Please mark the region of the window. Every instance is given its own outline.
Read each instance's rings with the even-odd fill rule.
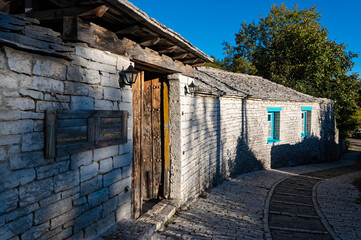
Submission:
[[[267,143],[271,143],[280,142],[280,111],[283,109],[281,108],[267,108],[268,113],[267,116]]]
[[[301,130],[302,132],[301,137],[311,136],[311,117],[312,107],[302,107],[301,110],[302,110],[301,117]]]

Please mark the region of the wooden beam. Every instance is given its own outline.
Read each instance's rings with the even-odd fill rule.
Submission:
[[[188,55],[188,53],[183,53],[179,54],[172,56],[173,59],[177,60],[186,58]]]
[[[151,37],[151,38],[147,40],[148,39],[146,39],[138,44],[142,45],[140,46],[146,47],[150,47],[154,45],[155,45],[161,41],[161,38],[157,37]]]
[[[179,48],[178,46],[172,46],[165,49],[161,49],[163,50],[157,51],[161,54],[172,53],[173,52]]]
[[[140,30],[140,26],[138,25],[132,25],[134,26],[127,27],[120,30],[115,31],[115,33],[120,35],[125,34],[130,34],[128,33],[132,34],[137,31]]]
[[[87,19],[95,18],[99,18],[103,16],[109,8],[110,7],[104,6],[106,5],[96,6],[92,6],[74,7],[70,8],[56,9],[41,11],[34,12],[30,12],[25,15],[28,17],[32,17],[42,21],[51,20],[59,20],[66,16],[80,16]]]
[[[112,52],[116,54],[128,56],[131,60],[140,62],[145,65],[152,66],[165,70],[170,73],[181,73],[188,76],[194,76],[194,69],[190,66],[178,61],[174,61],[172,58],[165,55],[160,55],[154,50],[147,48],[144,49],[140,44],[126,38],[120,40],[115,33],[108,30],[95,24],[82,22],[79,18],[65,18],[64,21],[63,38],[75,41],[79,41],[87,43],[90,46],[98,49]]]

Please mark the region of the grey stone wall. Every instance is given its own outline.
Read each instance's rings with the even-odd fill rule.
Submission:
[[[108,228],[118,220],[131,217],[131,174],[132,152],[132,96],[130,87],[120,88],[117,72],[129,66],[130,61],[126,58],[77,44],[71,56],[73,61],[67,61],[51,57],[47,57],[15,50],[7,47],[1,47],[0,52],[0,218],[0,239],[90,239]],[[77,110],[81,109],[112,110],[127,110],[130,114],[128,121],[128,140],[126,144],[112,146],[53,159],[44,159],[44,110],[49,108]]]
[[[171,150],[172,154],[171,165],[179,166],[171,177],[181,180],[174,183],[172,189],[174,197],[186,201],[197,196],[205,189],[210,188],[229,176],[251,171],[325,161],[335,160],[338,156],[335,124],[330,103],[257,100],[253,99],[244,99],[230,96],[218,97],[187,94],[185,90],[186,85],[191,83],[193,79],[178,75],[172,75],[171,90],[179,94],[170,95],[171,128]],[[279,132],[281,143],[267,144],[267,107],[281,107],[280,117]],[[312,122],[311,126],[312,136],[301,138],[301,107],[312,107]]]

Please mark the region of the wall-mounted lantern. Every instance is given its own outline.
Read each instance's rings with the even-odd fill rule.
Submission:
[[[193,94],[197,91],[199,91],[199,86],[195,85],[193,81],[192,82],[192,83],[187,86],[186,89],[186,93],[189,94]]]
[[[125,70],[121,70],[123,71],[119,72],[120,78],[119,80],[125,85],[130,85],[130,86],[135,83],[138,77],[139,71],[135,69],[134,69],[133,65],[131,65]]]

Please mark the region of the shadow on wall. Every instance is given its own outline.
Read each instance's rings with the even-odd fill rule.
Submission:
[[[312,136],[304,137],[301,142],[293,145],[289,144],[284,144],[272,146],[271,151],[271,168],[277,168],[307,164],[316,163],[321,163],[326,162],[335,161],[339,159],[341,153],[339,144],[336,143],[336,136],[334,118],[333,118],[331,106],[325,105],[320,111],[321,118],[322,124],[321,123],[320,137]]]

